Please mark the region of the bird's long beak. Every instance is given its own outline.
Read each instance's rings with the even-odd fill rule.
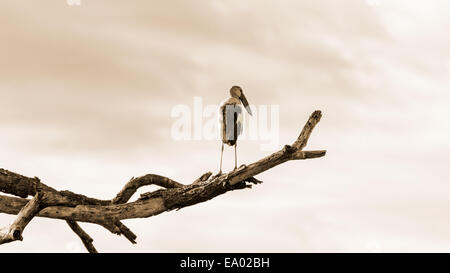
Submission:
[[[248,102],[243,92],[241,92],[240,100],[241,100],[245,108],[250,115],[251,116],[252,116],[252,112]]]

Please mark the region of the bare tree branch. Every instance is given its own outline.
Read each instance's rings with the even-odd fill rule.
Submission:
[[[100,200],[67,191],[58,191],[43,184],[36,178],[29,178],[0,168],[0,191],[18,196],[14,197],[0,195],[0,213],[18,214],[18,219],[25,218],[16,222],[25,223],[17,225],[23,227],[35,216],[66,220],[71,229],[78,235],[89,252],[96,252],[92,238],[81,229],[77,222],[86,222],[100,225],[116,234],[121,234],[135,244],[136,235],[120,222],[120,220],[151,217],[164,212],[182,208],[204,202],[229,191],[250,188],[252,184],[258,184],[262,182],[254,177],[254,176],[290,160],[300,160],[317,158],[325,156],[326,150],[310,151],[303,151],[314,128],[322,117],[321,111],[315,111],[310,117],[299,136],[292,145],[285,145],[283,149],[251,164],[242,166],[228,173],[213,175],[210,171],[204,174],[190,184],[184,185],[165,177],[153,174],[149,174],[136,178],[132,178],[112,200]],[[155,191],[142,194],[140,198],[133,202],[128,202],[139,188],[148,185],[156,185],[162,188]],[[29,203],[26,197],[37,193],[42,192],[42,199],[38,194]],[[5,242],[11,239],[11,229],[2,237]]]
[[[321,111],[317,110],[311,114],[311,115],[301,132],[299,136],[292,146],[298,149],[298,150],[302,150],[306,146],[310,136],[312,132],[315,127],[320,121],[322,115]]]
[[[93,244],[93,239],[79,226],[77,222],[70,220],[68,220],[66,221],[69,226],[79,237],[82,241],[89,253],[98,253]]]
[[[153,174],[149,174],[136,178],[132,178],[123,188],[111,202],[113,204],[117,204],[126,203],[132,196],[136,192],[138,188],[149,185],[157,185],[168,189],[173,188],[182,187],[183,185],[168,178],[161,176]]]
[[[40,203],[42,208],[50,206],[64,206],[75,207],[82,204],[85,205],[107,205],[111,204],[111,200],[101,200],[74,193],[69,191],[58,191],[42,183],[37,177],[31,178],[6,170],[0,168],[0,190],[6,193],[22,197],[36,194],[37,190],[43,193]],[[135,244],[137,236],[128,228],[120,222],[111,220],[106,222],[98,223],[113,233],[119,235],[124,235],[131,243]],[[10,204],[8,207],[21,204],[24,201],[14,200],[9,200]],[[0,199],[0,204],[2,203]]]
[[[207,181],[211,176],[212,174],[212,172],[208,172],[204,174],[194,181],[193,184],[195,184],[201,182]]]
[[[17,240],[23,241],[22,235],[23,231],[28,224],[37,213],[40,209],[40,200],[42,196],[41,193],[36,193],[35,197],[30,200],[20,211],[15,221],[11,225],[6,233],[0,235],[0,244],[8,243]]]

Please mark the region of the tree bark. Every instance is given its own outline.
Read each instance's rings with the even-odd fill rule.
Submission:
[[[14,241],[18,240],[23,241],[22,233],[25,228],[32,219],[39,211],[40,205],[41,195],[40,193],[36,193],[35,197],[28,201],[26,205],[20,210],[16,219],[11,225],[6,233],[0,235],[0,244],[8,243]]]

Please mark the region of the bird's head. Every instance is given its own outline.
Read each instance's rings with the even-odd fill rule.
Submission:
[[[236,98],[240,100],[249,114],[252,115],[252,112],[248,102],[245,96],[241,87],[237,86],[233,86],[230,90],[230,95],[234,98]]]

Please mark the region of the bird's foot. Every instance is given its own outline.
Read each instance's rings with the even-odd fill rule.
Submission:
[[[247,166],[244,164],[242,164],[242,165],[238,167],[236,166],[234,167],[233,172],[240,171],[246,168]]]

